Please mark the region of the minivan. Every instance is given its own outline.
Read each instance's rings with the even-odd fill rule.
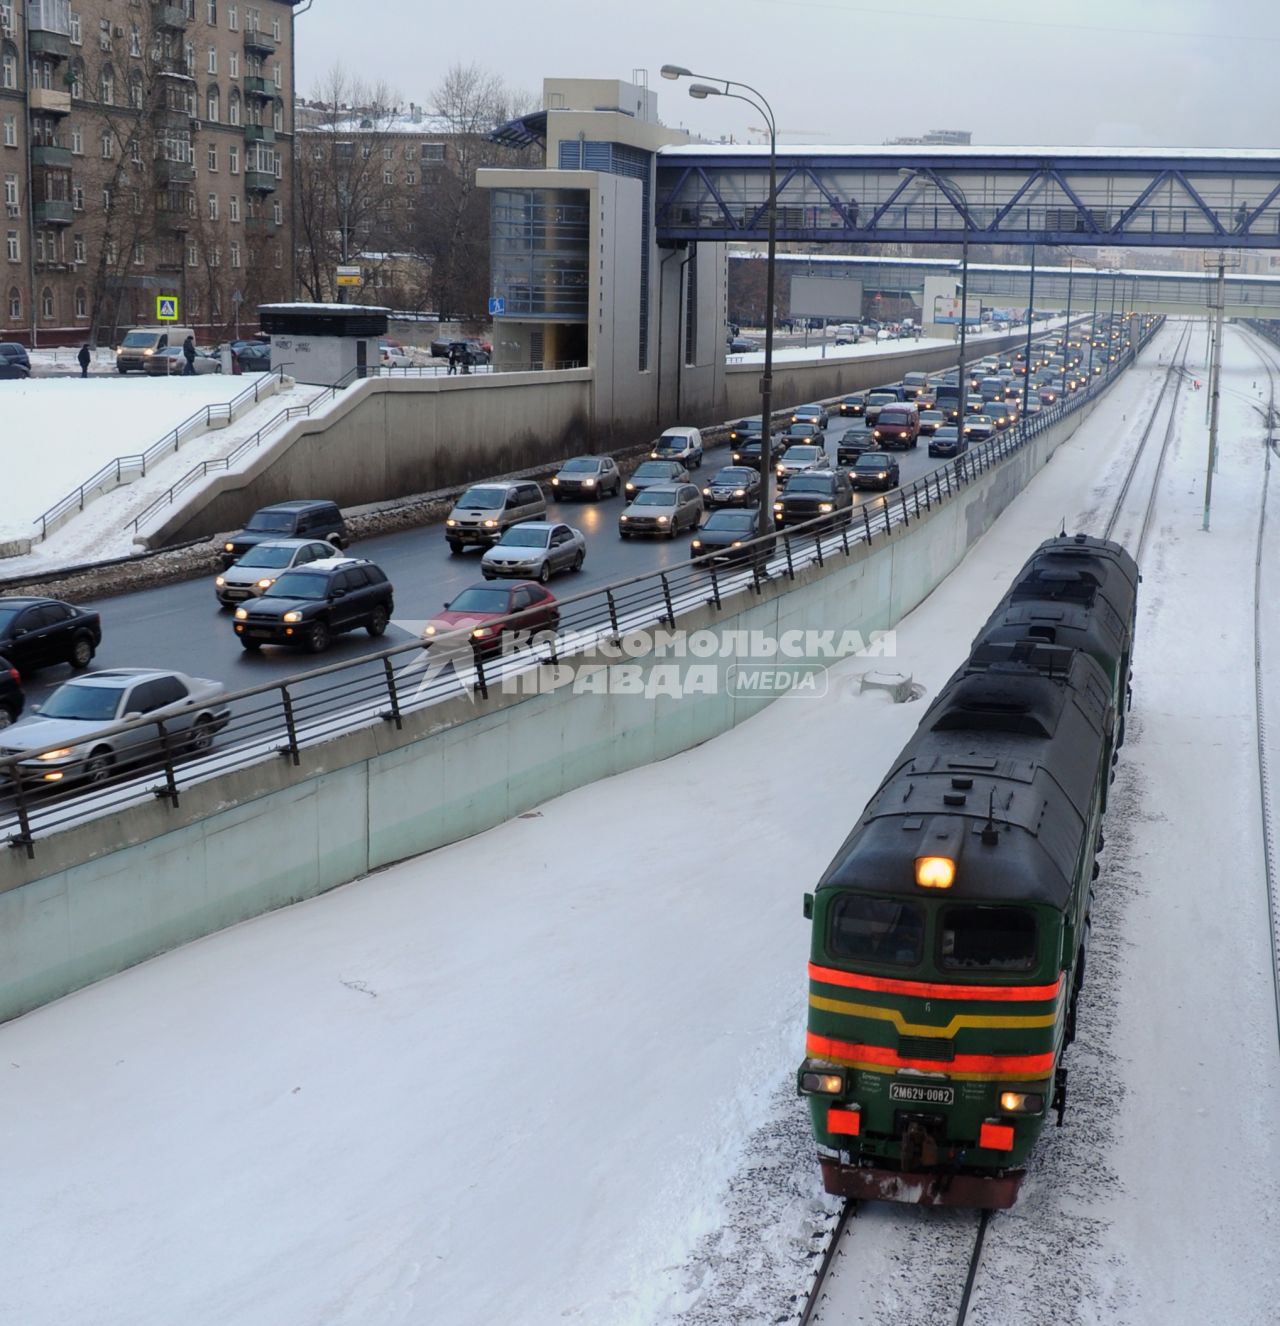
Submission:
[[[919,426],[919,410],[913,402],[894,405],[887,405],[881,410],[873,431],[873,439],[879,445],[885,448],[909,449],[918,446]]]
[[[146,360],[159,351],[169,347],[181,347],[189,336],[194,339],[194,330],[188,327],[166,326],[140,326],[129,329],[117,349],[116,364],[119,374],[125,374],[131,370],[143,371]]]
[[[508,528],[523,521],[545,519],[547,512],[546,499],[538,483],[530,481],[494,481],[472,485],[457,499],[445,523],[446,537],[451,553],[459,553],[468,543],[487,547],[497,543]]]

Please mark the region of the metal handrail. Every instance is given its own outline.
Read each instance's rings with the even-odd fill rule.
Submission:
[[[278,376],[283,383],[283,368],[273,369],[264,374],[257,374],[253,383],[228,402],[210,404],[181,422],[143,452],[117,457],[103,466],[87,480],[61,498],[31,523],[40,525],[40,539],[44,539],[52,527],[72,508],[83,511],[86,503],[110,490],[99,490],[100,485],[113,478],[117,487],[122,483],[126,472],[137,471],[137,477],[145,477],[148,467],[171,452],[176,454],[184,440],[208,429],[216,418],[234,421],[236,409],[252,397],[257,404],[264,382]]]
[[[58,744],[0,758],[0,785],[12,787],[12,809],[0,808],[0,832],[34,857],[36,831],[48,832],[155,797],[177,806],[184,789],[215,776],[283,756],[298,764],[302,748],[375,723],[402,725],[405,715],[471,690],[485,696],[506,677],[557,662],[597,641],[620,641],[628,632],[666,623],[672,630],[685,613],[710,607],[719,611],[732,596],[760,594],[765,580],[794,579],[802,569],[871,545],[944,503],[1052,425],[1090,401],[1135,355],[1131,349],[1086,389],[940,466],[907,486],[860,504],[837,526],[829,515],[743,543],[748,566],[723,570],[692,557],[685,565],[643,573],[557,600],[555,630],[533,631],[540,610],[535,608],[502,620],[504,625],[526,633],[516,646],[492,658],[466,631],[441,639],[454,670],[440,666],[439,646],[424,652],[420,639],[219,697],[215,707],[232,716],[212,748],[191,750],[173,722],[141,719],[101,730],[78,741],[80,747],[123,731],[152,730],[139,749],[141,769],[111,768],[103,781],[73,795],[59,787],[53,795],[20,776],[19,762],[30,764]],[[767,557],[749,553],[773,540]]]

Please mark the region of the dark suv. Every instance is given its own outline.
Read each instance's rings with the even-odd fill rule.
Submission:
[[[25,706],[25,699],[19,673],[4,656],[0,656],[0,729],[18,720]]]
[[[286,501],[263,508],[254,514],[243,529],[224,543],[221,558],[224,569],[230,566],[249,549],[264,541],[285,538],[309,538],[326,541],[339,550],[345,549],[348,543],[345,522],[336,502],[309,499]]]
[[[849,520],[853,502],[853,492],[851,480],[843,470],[835,471],[822,470],[805,472],[794,475],[773,505],[774,528],[781,529],[825,517],[823,524],[836,524]]]
[[[365,559],[335,557],[285,571],[263,594],[235,610],[235,631],[244,650],[256,652],[266,643],[300,647],[317,654],[327,648],[334,635],[364,627],[375,638],[384,634],[394,608],[392,585],[379,567]]]
[[[30,373],[30,361],[27,350],[23,345],[13,342],[0,342],[0,378],[9,378],[26,379]]]

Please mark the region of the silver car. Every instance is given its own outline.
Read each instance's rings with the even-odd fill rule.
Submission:
[[[566,524],[556,522],[528,521],[507,529],[499,543],[486,551],[481,560],[481,570],[486,581],[503,575],[523,579],[535,579],[544,584],[557,572],[581,570],[585,559],[586,543],[582,532]]]
[[[794,474],[807,471],[827,468],[827,457],[825,447],[816,445],[790,446],[774,467],[778,479],[784,479]]]
[[[625,494],[628,500],[632,499],[636,493],[654,485],[687,482],[690,477],[689,471],[680,460],[650,459],[639,464],[625,485]]]
[[[326,542],[302,539],[282,539],[262,542],[251,548],[239,559],[215,578],[215,594],[221,605],[230,606],[261,594],[270,587],[284,570],[330,558],[334,555],[333,546]]]
[[[229,720],[231,710],[222,702],[227,688],[220,682],[166,670],[128,668],[91,672],[57,687],[42,704],[33,706],[31,714],[3,731],[0,755],[20,755],[31,750],[45,752],[18,764],[24,780],[34,786],[50,786],[82,778],[97,785],[111,779],[118,765],[161,762],[162,750],[153,720],[163,719],[174,750],[205,751]],[[148,720],[119,731],[103,731],[142,718]]]
[[[619,533],[624,540],[637,533],[660,533],[674,539],[682,529],[695,529],[700,522],[704,508],[702,496],[694,485],[687,483],[665,483],[652,486],[637,494],[632,502],[619,517]]]

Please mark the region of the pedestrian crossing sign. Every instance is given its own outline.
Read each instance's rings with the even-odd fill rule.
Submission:
[[[179,314],[179,303],[178,296],[162,295],[156,297],[156,315],[157,321],[177,321]]]

